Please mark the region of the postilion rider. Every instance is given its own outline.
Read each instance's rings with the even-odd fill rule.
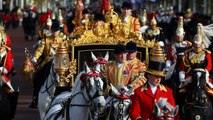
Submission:
[[[165,64],[165,59],[162,48],[161,48],[159,44],[158,44],[154,46],[154,47],[151,51],[150,55],[149,64],[146,73],[148,81],[142,86],[136,89],[134,95],[132,95],[132,105],[131,105],[129,110],[130,118],[133,120],[146,120],[150,119],[152,120],[154,118],[153,109],[154,103],[158,101],[161,98],[167,98],[167,101],[174,107],[176,106],[175,103],[173,96],[172,91],[170,88],[163,86],[165,85],[160,84],[162,78],[165,77],[165,70],[164,72]]]

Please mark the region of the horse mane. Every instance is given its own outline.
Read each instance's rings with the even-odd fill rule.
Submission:
[[[171,109],[175,108],[167,101],[167,98],[160,98],[157,103],[160,108],[164,108],[162,107],[166,106],[170,109]]]
[[[74,87],[78,85],[77,84],[81,81],[80,80],[81,75],[85,73],[85,71],[81,71],[76,77],[75,80],[74,85],[72,88],[72,92],[73,94],[76,87]]]

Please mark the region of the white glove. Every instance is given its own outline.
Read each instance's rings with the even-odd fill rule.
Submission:
[[[36,63],[37,61],[38,60],[34,57],[30,60],[32,60],[32,62]]]
[[[180,71],[179,74],[179,80],[185,80],[185,72],[184,71]]]
[[[159,41],[158,43],[159,43],[161,47],[164,47],[165,45],[163,41]]]
[[[167,70],[168,72],[171,66],[171,61],[169,60],[167,60],[166,63],[165,71],[167,72]]]
[[[8,72],[6,68],[2,67],[0,67],[0,72],[4,74],[7,74]]]

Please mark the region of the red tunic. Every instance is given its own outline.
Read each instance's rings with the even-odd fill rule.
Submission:
[[[147,120],[153,118],[154,118],[153,113],[153,109],[154,103],[158,101],[160,97],[164,98],[168,98],[167,102],[168,101],[172,106],[175,106],[175,102],[172,94],[172,90],[168,88],[163,86],[164,85],[159,85],[157,88],[156,94],[154,95],[151,90],[151,89],[147,83],[146,84],[141,87],[140,87],[135,90],[135,94],[132,97],[132,105],[130,107],[129,113],[131,120],[134,120],[140,117],[143,119],[141,120]]]
[[[197,53],[193,51],[195,50],[191,49],[187,51],[186,51],[184,55],[183,60],[179,68],[179,71],[185,71],[186,73],[186,77],[187,77],[189,73],[190,73],[193,68],[193,65],[197,64],[201,64],[199,66],[203,68],[204,69],[206,69],[209,73],[212,67],[212,63],[211,52],[207,50],[204,49],[198,53]]]

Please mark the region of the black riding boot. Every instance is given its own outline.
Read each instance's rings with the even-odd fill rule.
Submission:
[[[31,108],[37,108],[38,101],[38,97],[37,96],[33,96],[32,102],[30,103],[28,107]]]

